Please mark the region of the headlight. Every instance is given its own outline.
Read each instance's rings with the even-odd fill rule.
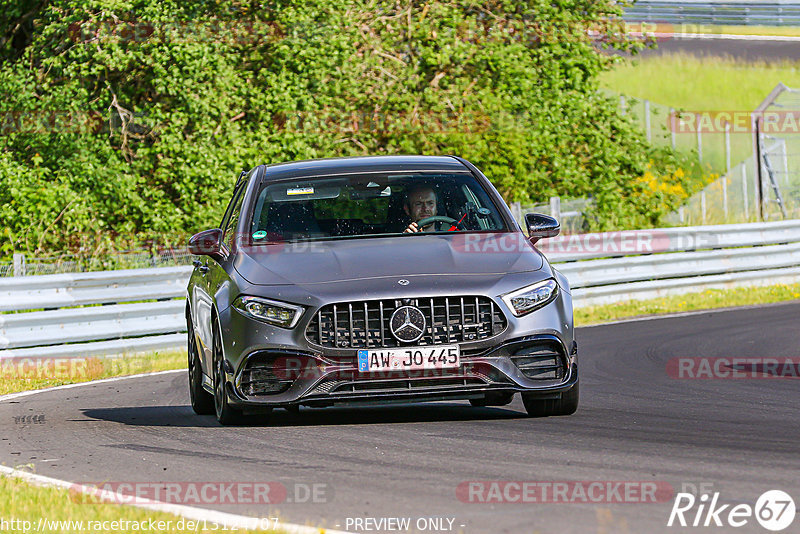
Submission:
[[[558,290],[558,286],[555,280],[548,279],[507,294],[502,296],[503,300],[516,316],[522,316],[535,310],[550,302],[556,297]]]
[[[299,320],[303,312],[303,307],[287,303],[279,302],[261,298],[248,296],[240,296],[234,302],[232,306],[244,314],[255,319],[285,328],[293,328]]]

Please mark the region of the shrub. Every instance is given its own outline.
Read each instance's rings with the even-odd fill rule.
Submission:
[[[0,139],[0,218],[5,229],[2,252],[74,249],[105,239],[126,242],[179,238],[217,224],[238,171],[262,163],[321,157],[396,153],[459,154],[483,169],[507,200],[538,200],[553,195],[596,198],[592,227],[602,229],[655,221],[656,211],[643,175],[674,176],[674,155],[654,154],[632,122],[619,114],[615,102],[598,92],[597,75],[615,62],[602,46],[636,50],[640,45],[621,36],[620,6],[610,0],[513,0],[479,3],[464,0],[411,3],[318,0],[254,3],[232,0],[215,2],[143,0],[53,0],[24,10],[11,0],[0,0],[0,89],[4,135]],[[680,195],[664,190],[657,201],[671,206]]]

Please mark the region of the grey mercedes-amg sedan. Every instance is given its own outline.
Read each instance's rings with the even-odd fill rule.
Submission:
[[[559,222],[545,215],[526,214],[527,237],[489,180],[474,165],[458,157],[386,156],[317,160],[258,166],[239,176],[220,226],[194,235],[189,242],[190,251],[197,256],[187,291],[189,382],[192,407],[197,414],[215,414],[221,424],[234,424],[247,414],[267,413],[274,408],[324,407],[339,404],[416,402],[465,399],[475,406],[506,406],[518,391],[529,415],[571,415],[578,407],[577,345],[574,339],[571,294],[565,277],[552,268],[533,243],[559,233]]]

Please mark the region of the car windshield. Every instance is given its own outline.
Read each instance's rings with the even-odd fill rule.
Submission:
[[[495,203],[476,179],[468,173],[432,174],[389,173],[385,174],[362,174],[311,178],[267,183],[263,185],[256,201],[250,226],[250,233],[253,244],[390,235],[407,236],[418,233],[507,231],[507,227]]]

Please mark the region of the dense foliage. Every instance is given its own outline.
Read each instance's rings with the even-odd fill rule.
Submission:
[[[188,234],[217,224],[237,173],[260,163],[346,155],[413,153],[462,155],[483,169],[508,200],[541,201],[552,195],[595,198],[594,229],[650,225],[685,197],[690,173],[676,173],[682,165],[671,152],[655,152],[609,98],[597,92],[596,76],[613,62],[601,46],[633,49],[640,45],[620,36],[619,7],[609,0],[512,0],[485,2],[462,0],[398,3],[379,0],[195,1],[157,0],[0,0],[0,220],[3,230],[0,253],[95,247],[100,240],[183,239]]]

